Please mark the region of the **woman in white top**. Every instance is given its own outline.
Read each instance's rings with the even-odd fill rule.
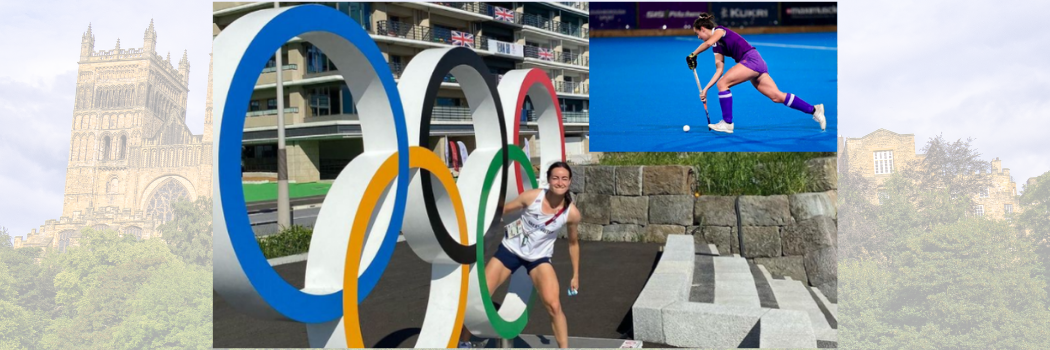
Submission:
[[[569,248],[573,271],[570,287],[574,292],[578,290],[579,282],[579,247],[577,226],[581,219],[581,214],[572,202],[569,192],[572,176],[570,167],[564,162],[556,162],[549,167],[547,174],[549,189],[537,189],[526,191],[504,206],[504,215],[525,209],[521,216],[523,229],[521,233],[513,236],[509,234],[505,236],[495,255],[486,265],[485,272],[490,295],[500,285],[518,268],[524,266],[532,279],[538,294],[551,317],[553,332],[560,348],[568,347],[567,321],[561,308],[559,294],[559,283],[551,262],[554,242],[557,237],[557,231],[563,226],[567,227]],[[469,332],[463,329],[460,347],[469,347]]]

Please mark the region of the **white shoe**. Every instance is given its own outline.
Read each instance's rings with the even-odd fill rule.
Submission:
[[[822,131],[826,130],[826,119],[824,115],[824,108],[823,104],[819,104],[814,106],[814,110],[813,119],[819,123]]]
[[[734,124],[729,123],[725,123],[724,120],[717,124],[710,124],[708,125],[712,130],[733,134]]]

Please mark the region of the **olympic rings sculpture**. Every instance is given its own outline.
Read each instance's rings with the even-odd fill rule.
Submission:
[[[463,323],[476,335],[513,339],[523,330],[528,318],[528,305],[535,291],[523,268],[512,275],[507,297],[497,313],[487,292],[483,258],[485,233],[497,230],[509,187],[515,195],[540,185],[524,152],[516,145],[523,103],[528,96],[538,117],[541,164],[566,159],[561,113],[551,81],[544,72],[534,69],[509,71],[498,85],[477,53],[467,48],[428,49],[415,56],[396,84],[384,57],[367,32],[347,15],[319,4],[255,11],[230,24],[214,41],[213,98],[216,102],[214,129],[214,289],[237,309],[258,317],[307,323],[311,347],[364,347],[357,306],[371,293],[389,262],[400,232],[415,254],[433,266],[427,311],[416,347],[455,347]],[[321,49],[338,68],[359,111],[364,151],[342,170],[328,192],[316,221],[307,261],[305,288],[300,290],[287,283],[271,268],[258,247],[247,216],[239,164],[244,122],[249,100],[263,65],[282,44],[297,36]],[[456,181],[440,158],[430,151],[430,117],[443,78],[450,73],[456,77],[470,105],[477,145]]]

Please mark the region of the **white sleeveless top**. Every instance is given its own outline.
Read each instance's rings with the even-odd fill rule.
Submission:
[[[552,257],[554,243],[557,237],[557,232],[567,221],[569,214],[569,209],[567,209],[548,225],[543,225],[555,215],[542,213],[542,205],[546,190],[545,188],[522,214],[521,219],[525,232],[513,238],[505,235],[501,244],[519,257],[528,261],[535,261],[539,259]]]

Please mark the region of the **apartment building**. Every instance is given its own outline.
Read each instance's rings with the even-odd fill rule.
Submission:
[[[491,72],[498,77],[513,69],[536,68],[544,70],[552,79],[563,113],[567,157],[572,161],[588,162],[589,54],[587,3],[560,2],[422,3],[363,3],[315,3],[334,8],[360,24],[373,38],[385,57],[396,81],[414,56],[427,49],[460,46],[471,48],[481,56]],[[277,113],[276,74],[283,74],[286,135],[290,181],[304,182],[333,179],[346,164],[363,150],[357,112],[338,68],[315,46],[296,38],[287,43],[282,50],[283,67],[277,67],[275,56],[261,72],[246,117],[244,136],[245,151],[243,156],[245,172],[263,177],[276,172]],[[438,154],[443,155],[447,145],[463,142],[468,152],[474,149],[473,126],[466,98],[454,77],[449,75],[440,89],[434,109],[431,142]],[[275,3],[214,3],[213,32],[216,36],[229,24],[248,13],[273,8]],[[521,127],[522,143],[528,139],[531,146],[538,145],[535,118],[527,101]],[[295,6],[303,3],[281,3],[280,6]]]

